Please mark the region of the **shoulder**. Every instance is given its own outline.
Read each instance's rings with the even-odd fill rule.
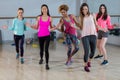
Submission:
[[[61,17],[59,21],[60,23],[64,23],[64,21],[62,17]]]
[[[18,19],[18,18],[14,18],[13,21],[19,20]]]
[[[75,15],[73,14],[69,14],[69,16],[72,16],[70,17],[75,18]]]
[[[49,16],[50,21],[52,21],[53,20],[51,16]]]
[[[90,16],[93,16],[91,17],[96,18],[96,14],[95,13],[91,13]]]
[[[37,16],[37,21],[39,21],[41,16]]]
[[[107,15],[107,19],[110,19],[111,18],[110,15]]]

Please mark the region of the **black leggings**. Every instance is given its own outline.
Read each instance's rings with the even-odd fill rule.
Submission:
[[[48,64],[49,60],[49,52],[48,48],[49,50],[50,37],[51,36],[46,36],[44,37],[38,37],[39,39],[40,51],[40,55],[41,59],[43,59],[44,51],[44,45],[45,47],[45,52],[46,64]]]
[[[14,35],[15,46],[16,48],[16,52],[19,53],[19,46],[20,48],[20,56],[23,57],[24,55],[24,46],[23,48],[24,42],[24,35],[19,35],[21,36],[17,35]]]
[[[88,35],[90,36],[86,36],[82,38],[82,40],[84,51],[84,61],[85,63],[88,62],[88,58],[92,59],[95,53],[96,47],[96,36],[94,35]]]

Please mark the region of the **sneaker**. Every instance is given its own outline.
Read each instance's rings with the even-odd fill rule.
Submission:
[[[68,61],[64,64],[67,66],[70,66],[72,63],[72,61]]]
[[[43,60],[42,58],[39,62],[39,64],[43,64]]]
[[[24,62],[24,58],[21,58],[21,64],[25,63]]]
[[[86,72],[90,72],[89,67],[87,66],[85,66],[84,69]]]
[[[102,65],[108,65],[108,60],[104,60],[101,64]]]
[[[89,67],[91,67],[91,62],[88,62],[87,65]]]
[[[102,55],[98,55],[94,57],[94,59],[101,58],[104,56]]]
[[[16,54],[16,59],[20,58],[19,57],[19,53]]]
[[[48,63],[46,66],[46,70],[49,70],[50,69]]]
[[[72,60],[71,58],[70,63],[73,63],[73,59]]]

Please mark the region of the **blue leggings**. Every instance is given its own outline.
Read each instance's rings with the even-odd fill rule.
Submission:
[[[67,43],[68,50],[67,54],[68,58],[72,55],[73,56],[76,52],[77,54],[77,52],[79,49],[78,41],[76,36],[75,35],[67,34],[66,35],[66,45]],[[72,43],[74,46],[74,50],[72,52]]]

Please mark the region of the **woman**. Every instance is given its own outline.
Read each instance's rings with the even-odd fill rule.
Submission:
[[[99,51],[100,55],[99,53],[95,58],[100,58],[104,56],[104,60],[101,64],[101,65],[105,65],[108,64],[107,55],[106,48],[105,47],[108,37],[109,33],[108,35],[108,30],[111,29],[113,29],[114,26],[118,26],[115,24],[112,25],[111,22],[110,16],[108,15],[106,6],[103,4],[101,4],[99,8],[99,11],[96,17],[97,23],[97,24],[101,27],[97,28],[98,32],[97,47]]]
[[[75,28],[75,23],[78,27],[79,25],[76,19],[76,17],[72,14],[69,15],[67,12],[68,12],[69,8],[67,5],[63,4],[64,5],[59,6],[59,12],[61,13],[62,17],[60,20],[60,21],[57,26],[58,27],[56,28],[61,27],[61,31],[64,32],[65,38],[66,41],[65,41],[67,45],[68,49],[67,54],[68,59],[66,63],[66,65],[70,65],[72,61],[71,62],[71,58],[76,52],[77,54],[77,52],[79,49],[78,42],[77,38],[76,29],[80,29],[76,27]],[[72,43],[74,45],[74,49],[72,52]]]
[[[12,27],[10,27],[8,28],[14,32],[14,38],[16,50],[16,58],[17,60],[20,56],[21,57],[20,60],[21,60],[21,64],[25,63],[24,62],[24,57],[23,59],[24,53],[24,39],[25,35],[24,37],[24,31],[25,31],[30,28],[25,27],[28,26],[29,27],[30,26],[26,21],[23,16],[24,10],[23,8],[18,8],[17,15],[17,17],[13,19]],[[2,27],[6,29],[7,27],[8,26],[4,26]]]
[[[91,61],[95,53],[96,47],[96,36],[97,34],[96,29],[96,25],[98,28],[96,21],[96,19],[94,15],[90,14],[88,5],[85,3],[83,3],[80,8],[80,19],[79,17],[80,21],[81,37],[84,50],[84,62],[85,66],[84,64],[84,69],[86,72],[90,72],[89,66],[90,68],[91,66]]]
[[[45,49],[45,53],[46,65],[46,70],[49,70],[49,50],[50,36],[50,31],[53,30],[52,27],[52,18],[50,17],[49,10],[48,6],[45,4],[44,3],[41,7],[41,14],[38,18],[38,20],[36,26],[33,26],[31,27],[38,30],[38,36],[40,48],[40,58],[41,58],[39,62],[39,64],[42,64],[43,63],[43,59],[44,51]]]

